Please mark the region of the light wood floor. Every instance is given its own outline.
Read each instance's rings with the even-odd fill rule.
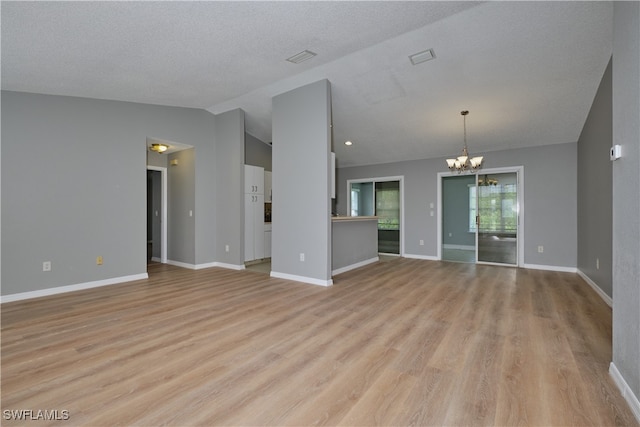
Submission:
[[[608,368],[611,357],[611,309],[575,274],[399,258],[335,276],[333,287],[327,288],[271,278],[264,274],[215,268],[195,271],[160,265],[149,267],[151,279],[2,305],[2,410],[68,410],[70,420],[21,422],[3,419],[3,425],[87,425],[92,426],[235,425],[468,426],[483,425],[588,426],[638,425],[609,376]]]

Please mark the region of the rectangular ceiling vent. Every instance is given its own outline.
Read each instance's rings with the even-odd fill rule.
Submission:
[[[317,55],[317,54],[308,50],[305,50],[287,59],[287,61],[291,62],[292,63],[298,64],[311,58]]]
[[[412,64],[415,65],[428,61],[435,58],[435,53],[433,49],[429,49],[409,56],[409,58]]]

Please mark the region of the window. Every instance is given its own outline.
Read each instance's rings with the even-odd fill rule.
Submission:
[[[496,184],[498,185],[481,186],[469,185],[469,232],[476,232],[476,217],[480,216],[480,232],[516,233],[517,229],[517,199],[516,184]]]
[[[378,223],[378,230],[399,230],[399,190],[397,181],[390,183],[376,183],[376,214],[379,218]]]

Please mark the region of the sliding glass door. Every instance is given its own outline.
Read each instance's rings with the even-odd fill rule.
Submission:
[[[400,254],[400,200],[399,181],[389,181],[387,182],[375,182],[375,215],[378,216],[378,252],[392,254]]]
[[[474,263],[487,263],[514,266],[523,265],[522,207],[522,185],[523,167],[513,167],[483,171],[478,174],[456,174],[444,173],[439,176],[441,193],[439,197],[440,208],[439,235],[440,250],[439,255],[441,260]]]
[[[518,265],[518,174],[515,172],[478,175],[478,185],[474,188],[477,200],[476,204],[477,210],[476,214],[477,240],[477,261],[480,262]]]
[[[349,181],[349,216],[378,216],[378,252],[386,254],[401,254],[401,178],[376,178],[378,179]]]

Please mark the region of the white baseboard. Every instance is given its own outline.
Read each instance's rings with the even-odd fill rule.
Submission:
[[[628,384],[622,376],[613,362],[611,362],[610,365],[609,372],[611,376],[626,402],[628,403],[631,410],[639,423],[640,421],[640,402],[631,389]]]
[[[209,263],[197,264],[193,266],[193,269],[196,270],[204,269],[208,268],[217,267],[221,266],[216,262],[211,262]]]
[[[328,287],[333,285],[333,279],[325,280],[317,279],[303,276],[293,275],[285,273],[281,273],[272,271],[271,270],[270,277],[278,278],[306,283],[316,285]]]
[[[214,262],[199,264],[195,264],[180,262],[181,261],[168,260],[167,263],[168,264],[176,266],[193,270],[198,270],[207,268],[218,267],[236,270],[244,270],[246,266],[242,265],[238,265],[218,262]]]
[[[438,257],[434,256],[430,256],[414,254],[404,254],[403,257],[407,258],[416,259],[429,260],[433,261],[437,261],[439,260]]]
[[[369,264],[374,263],[379,261],[379,257],[376,256],[376,257],[356,263],[343,267],[337,269],[332,271],[332,275],[337,275],[354,269],[362,267]]]
[[[592,280],[584,273],[578,268],[577,272],[580,277],[588,284],[589,284],[592,289],[596,292],[609,307],[612,307],[613,302],[611,297],[610,297]]]
[[[140,274],[132,275],[113,278],[89,282],[52,288],[34,291],[20,293],[2,296],[0,298],[0,303],[10,302],[35,298],[69,292],[116,284],[138,280],[148,279],[148,273],[142,273]]]
[[[171,260],[167,260],[167,264],[179,267],[184,268],[195,270],[195,266],[194,264],[186,263],[178,261]]]
[[[577,273],[577,268],[573,267],[553,266],[546,265],[528,264],[525,263],[523,267],[529,269],[542,270],[562,272]]]
[[[151,261],[159,263],[163,263],[162,262],[161,258],[157,257],[153,257],[152,256]]]
[[[244,264],[238,265],[226,263],[219,262],[215,262],[213,266],[223,268],[235,270],[242,270],[246,269]]]

